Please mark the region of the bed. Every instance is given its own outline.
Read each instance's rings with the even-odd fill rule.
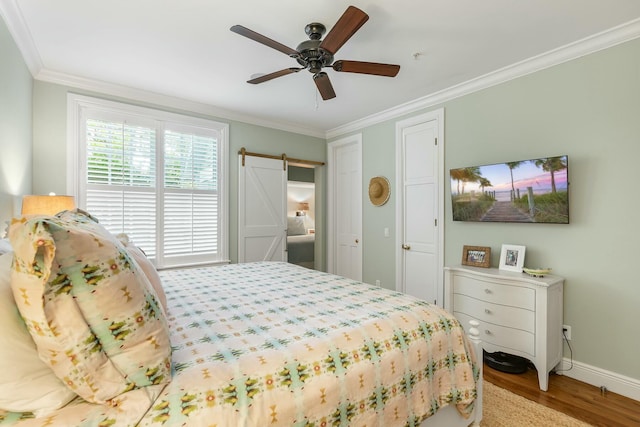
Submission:
[[[302,235],[295,235],[287,236],[287,246],[288,262],[308,268],[314,268],[315,264],[315,257],[314,253],[315,247],[315,234],[306,234]]]
[[[310,232],[306,224],[306,216],[289,216],[287,219],[287,261],[294,264],[313,269],[315,266],[315,258],[314,254],[315,248],[315,234]]]
[[[75,304],[88,297],[93,310],[84,310],[88,325],[95,317],[94,337],[106,335],[101,350],[117,350],[105,358],[119,367],[113,376],[123,375],[125,388],[100,397],[93,379],[86,391],[74,383],[62,385],[62,390],[76,387],[52,407],[34,412],[0,411],[0,425],[23,426],[294,426],[465,426],[481,420],[481,364],[476,364],[474,355],[482,352],[476,335],[469,340],[457,320],[443,309],[400,293],[286,263],[262,262],[145,273],[141,265],[148,265],[131,246],[102,230],[97,223],[75,214],[61,218],[32,220],[26,224],[13,225],[13,254],[0,255],[0,284],[7,274],[1,267],[11,265],[11,290],[34,342],[47,333],[46,325],[34,330],[31,309],[22,306],[32,290],[27,286],[16,286],[16,278],[37,263],[38,280],[52,291],[45,294],[44,301],[65,301],[59,272],[68,273]],[[112,345],[113,331],[104,332],[104,324],[113,325],[129,300],[111,308],[93,301],[102,286],[117,299],[121,293],[135,301],[137,292],[119,282],[110,289],[109,277],[124,276],[140,285],[140,300],[134,322],[145,325],[123,338],[135,337],[146,349],[152,340],[159,354],[137,351],[134,365]],[[90,283],[91,292],[81,293],[89,275],[78,275],[81,284],[74,283],[74,260],[92,266],[90,245],[111,250],[100,281]],[[79,226],[86,240],[80,255],[65,251],[66,241]],[[47,256],[38,257],[51,242],[56,246],[49,279],[41,278]],[[38,263],[24,262],[25,242],[32,242]],[[59,321],[54,321],[52,337],[66,334]],[[42,360],[52,361],[51,351],[42,353],[39,342],[36,346]],[[52,372],[68,358],[63,351],[51,368]],[[161,375],[168,350],[170,354],[169,375]],[[162,345],[166,334],[171,346]],[[93,346],[89,359],[99,351]]]

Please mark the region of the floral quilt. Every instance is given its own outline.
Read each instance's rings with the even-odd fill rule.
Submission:
[[[446,405],[455,405],[460,413],[466,416],[473,410],[478,372],[473,353],[458,321],[439,307],[406,295],[337,276],[283,263],[262,262],[160,272],[167,298],[167,315],[171,337],[173,366],[172,379],[150,407],[140,409],[107,407],[83,402],[74,402],[45,419],[31,418],[28,414],[0,413],[0,425],[39,426],[64,425],[93,426],[242,426],[415,426]]]

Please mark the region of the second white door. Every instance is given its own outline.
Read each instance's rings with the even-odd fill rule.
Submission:
[[[398,202],[397,206],[398,226],[397,235],[400,240],[398,244],[397,289],[408,294],[439,305],[443,304],[442,275],[442,239],[440,218],[441,207],[440,199],[441,147],[442,141],[438,139],[442,121],[438,114],[420,116],[397,123],[397,180]]]
[[[361,135],[354,135],[329,144],[329,186],[330,190],[329,211],[329,231],[328,235],[329,249],[328,267],[330,272],[355,280],[362,280],[362,165]]]

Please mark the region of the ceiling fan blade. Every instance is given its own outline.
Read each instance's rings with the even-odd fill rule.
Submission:
[[[327,100],[337,97],[327,74],[323,72],[319,72],[314,75],[313,79],[323,99],[323,100]]]
[[[342,72],[346,72],[368,74],[381,76],[394,77],[398,74],[400,67],[399,65],[377,63],[356,61],[340,60],[334,63],[332,67],[335,71]]]
[[[321,43],[319,47],[333,54],[335,54],[344,44],[348,40],[352,37],[355,33],[369,18],[367,14],[361,10],[353,6],[349,6]]]
[[[292,57],[296,57],[300,54],[295,50],[282,44],[267,37],[240,25],[235,25],[230,28],[231,31],[260,43],[277,50],[288,55]]]
[[[248,80],[247,83],[256,84],[262,83],[279,77],[297,72],[304,68],[288,68],[268,74]]]

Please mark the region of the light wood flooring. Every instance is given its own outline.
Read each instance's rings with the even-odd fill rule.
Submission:
[[[612,427],[622,426],[627,427],[633,426],[640,427],[640,402],[608,391],[603,394],[599,388],[576,380],[564,375],[551,374],[549,380],[549,387],[547,392],[540,391],[536,369],[530,368],[524,374],[512,374],[500,372],[484,364],[484,378],[493,384],[548,407],[595,426]]]

